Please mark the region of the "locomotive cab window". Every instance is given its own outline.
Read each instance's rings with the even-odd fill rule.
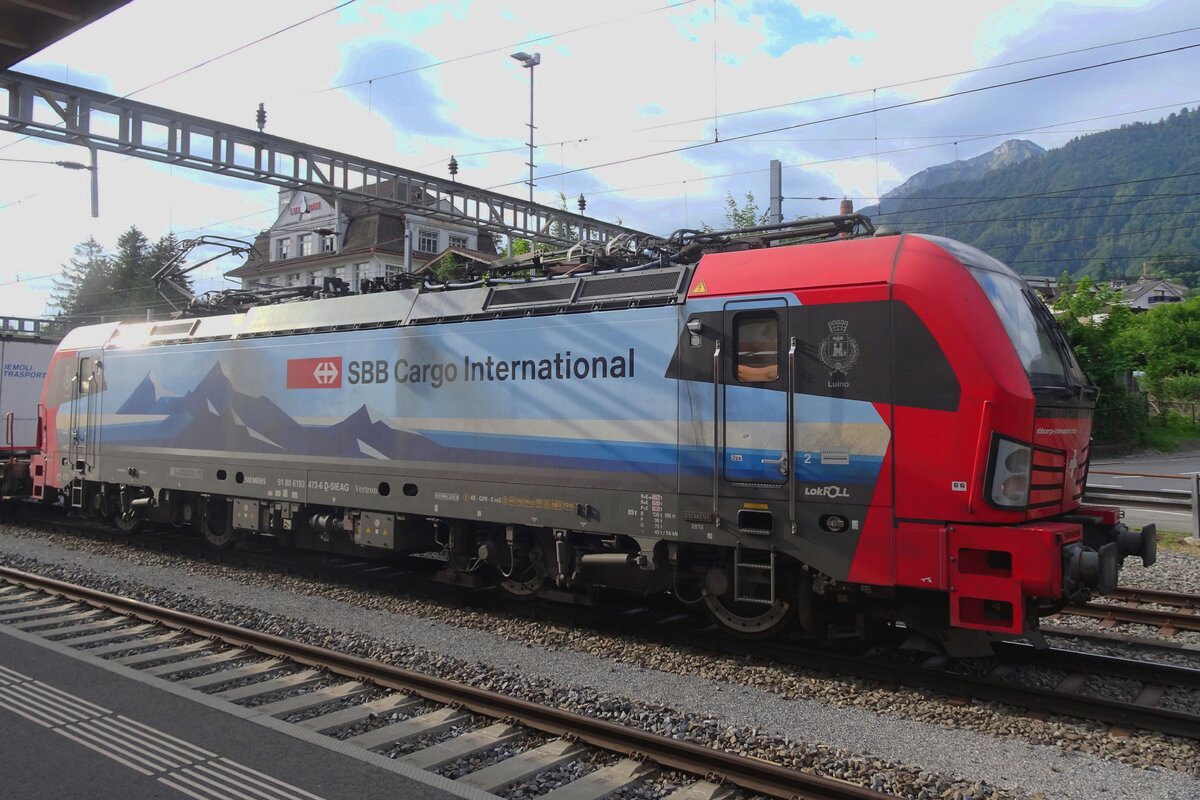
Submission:
[[[779,376],[779,331],[778,318],[773,314],[744,314],[738,316],[735,322],[736,374],[737,380],[742,383],[766,383],[776,381]]]
[[[94,377],[94,371],[91,357],[85,357],[80,359],[77,377],[78,385],[78,391],[80,395],[92,394],[94,391],[93,381]]]

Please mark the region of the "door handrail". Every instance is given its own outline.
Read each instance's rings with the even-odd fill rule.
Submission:
[[[722,419],[719,406],[721,379],[721,338],[719,334],[715,341],[713,357],[713,397],[714,401],[713,412],[713,480],[712,521],[714,525],[720,527],[719,504],[719,492],[720,470],[719,453],[721,449],[722,441],[720,434]]]
[[[797,531],[796,498],[796,473],[798,469],[795,463],[794,403],[795,399],[794,385],[795,377],[795,357],[797,346],[797,337],[789,336],[787,392],[787,433],[786,437],[787,457],[789,462],[788,479],[788,499],[790,530],[791,534],[795,535]]]

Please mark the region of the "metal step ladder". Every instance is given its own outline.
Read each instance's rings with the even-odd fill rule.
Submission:
[[[738,602],[766,605],[774,605],[776,598],[776,585],[775,578],[776,554],[773,546],[768,552],[768,560],[764,562],[751,560],[743,560],[743,551],[740,543],[735,550],[734,559],[734,599]],[[769,598],[764,598],[743,593],[743,587],[763,586],[764,581],[762,577],[765,572],[765,582],[769,590]],[[757,554],[762,551],[752,551]]]

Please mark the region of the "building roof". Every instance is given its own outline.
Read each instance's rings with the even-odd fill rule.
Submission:
[[[225,273],[230,278],[242,278],[282,271],[316,268],[331,261],[343,261],[345,257],[360,254],[366,256],[380,254],[404,257],[406,222],[424,223],[427,219],[419,212],[412,213],[411,219],[401,212],[379,208],[367,200],[343,198],[340,203],[340,213],[348,221],[343,239],[335,253],[321,252],[308,256],[272,260],[270,234],[279,223],[259,233],[255,239],[254,250],[243,264]],[[478,246],[485,248],[477,251],[464,248],[450,248],[460,255],[477,260],[493,261],[496,257],[488,247],[495,243],[491,233],[468,223],[455,223],[429,219],[429,225],[442,227],[474,229]],[[414,190],[407,184],[385,180],[370,188],[371,192],[387,198],[420,202],[419,190]],[[446,251],[434,255],[414,249],[411,256],[414,272],[444,255]],[[331,193],[314,188],[302,190],[323,197],[331,206],[334,201]],[[296,234],[296,226],[290,224],[287,229]],[[429,203],[431,213],[438,208],[435,204]]]
[[[5,34],[0,40],[0,68],[7,69],[63,38],[126,4],[130,0],[56,0],[52,2],[14,2],[0,0],[0,28]]]
[[[1187,287],[1161,279],[1157,280],[1143,281],[1127,285],[1123,291],[1123,303],[1130,304],[1135,302],[1154,291],[1160,291],[1182,297],[1186,295]]]
[[[413,273],[419,273],[428,269],[430,265],[436,263],[448,254],[452,254],[463,257],[469,261],[486,266],[490,265],[503,256],[494,252],[489,252],[454,246],[450,246],[435,255],[429,256],[427,262],[419,267],[414,265]]]
[[[387,253],[403,256],[404,250],[405,222],[403,217],[385,212],[375,211],[362,216],[350,218],[344,240],[338,252],[334,253],[319,252],[309,256],[291,258],[283,260],[272,260],[270,252],[270,232],[265,230],[260,232],[255,239],[254,250],[244,264],[225,273],[228,277],[247,277],[282,268],[300,269],[358,253],[364,254]],[[414,263],[419,260],[424,261],[428,256],[414,252]]]

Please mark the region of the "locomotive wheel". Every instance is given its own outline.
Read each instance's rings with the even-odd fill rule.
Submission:
[[[533,563],[524,569],[521,574],[515,577],[506,577],[497,569],[497,586],[503,591],[515,597],[526,598],[535,596],[544,584],[545,574],[539,563]]]
[[[132,535],[140,533],[144,526],[144,520],[142,517],[135,515],[126,516],[118,512],[112,516],[112,522],[116,529],[122,533],[128,535]]]
[[[227,508],[224,502],[210,500],[206,505],[199,525],[201,533],[206,543],[215,550],[222,550],[230,548],[234,543],[233,531]]]
[[[492,566],[496,579],[496,585],[504,592],[515,597],[526,598],[535,596],[543,586],[546,577],[545,570],[542,566],[542,550],[535,544],[533,548],[517,551],[509,550],[509,555],[504,559],[510,562],[504,567],[492,561]],[[504,576],[507,571],[508,577]]]
[[[516,597],[530,597],[534,596],[542,585],[543,580],[541,575],[535,575],[533,578],[523,581],[513,579],[501,578],[497,583],[500,589],[507,593]]]
[[[729,596],[718,596],[705,591],[704,596],[704,608],[711,619],[725,632],[738,638],[749,639],[759,639],[771,637],[791,625],[796,614],[795,603],[778,596],[771,605],[738,601]]]

